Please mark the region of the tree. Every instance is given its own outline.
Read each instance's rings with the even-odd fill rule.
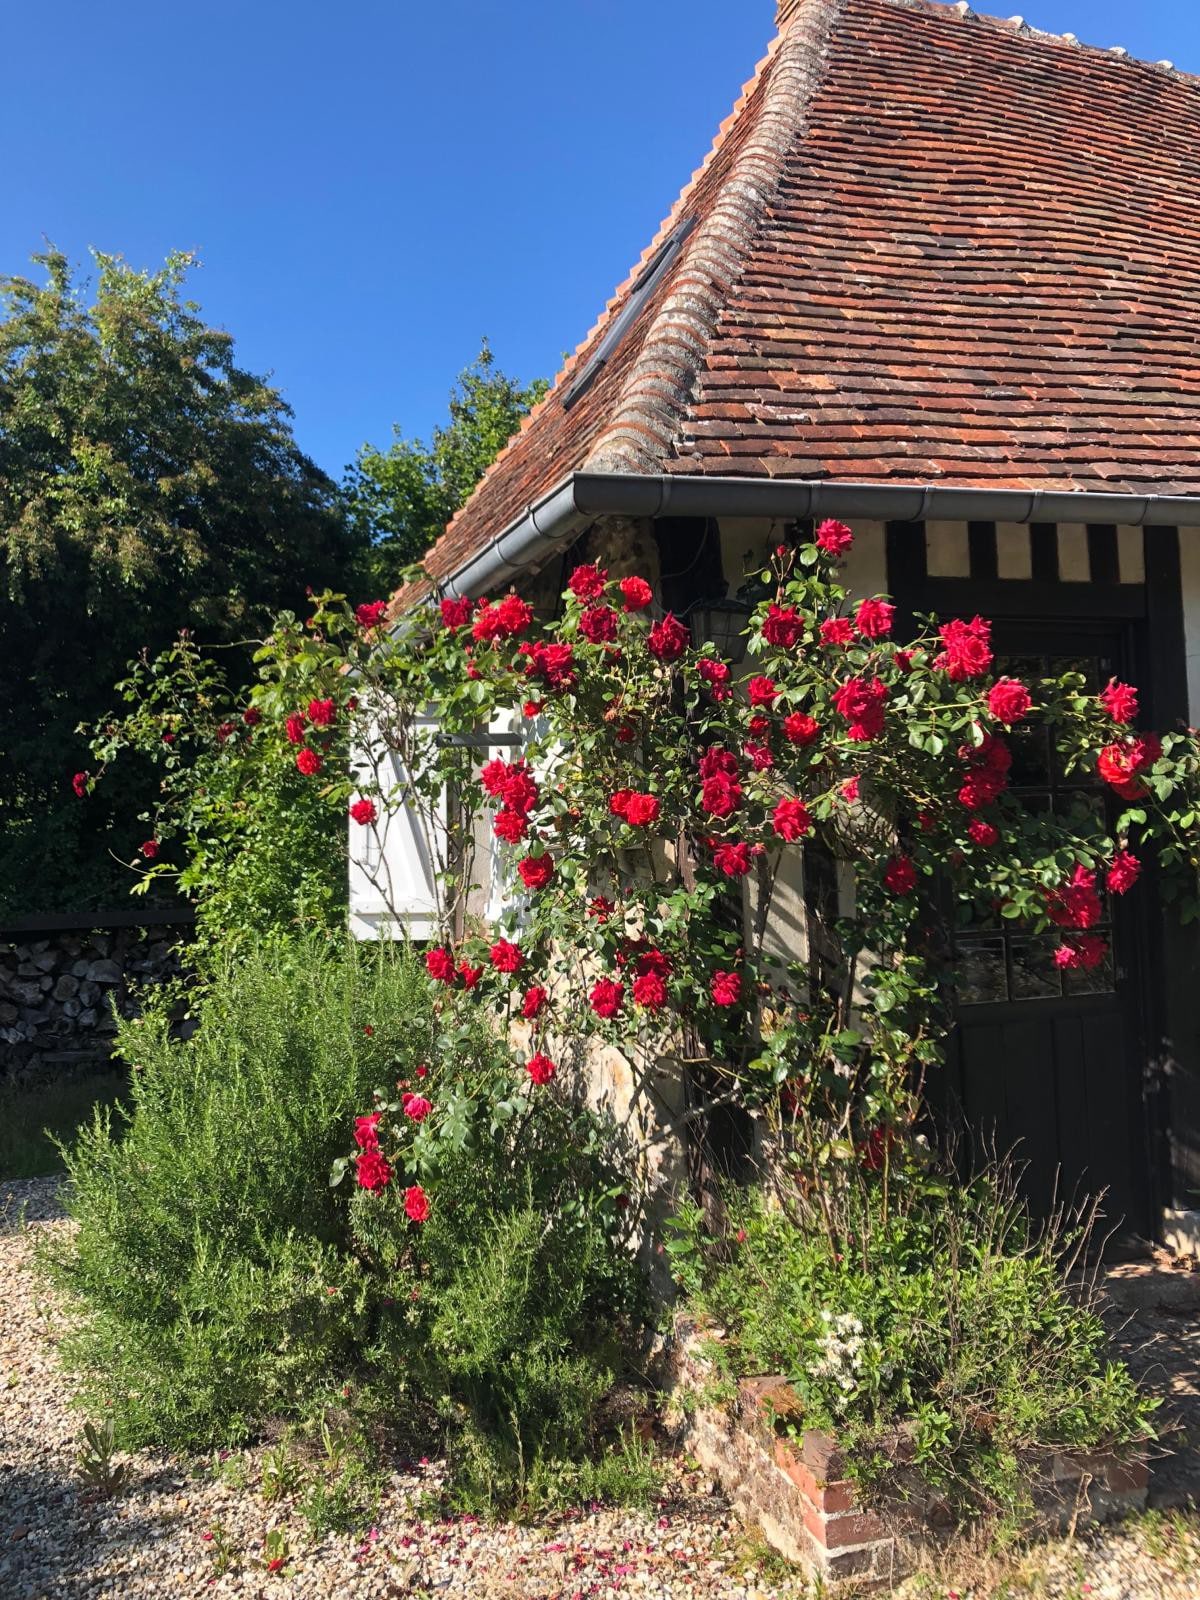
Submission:
[[[449,423],[435,429],[431,444],[405,439],[397,427],[386,451],[365,443],[347,476],[346,489],[353,526],[373,546],[373,571],[377,591],[394,589],[404,568],[420,559],[470,493],[533,406],[541,399],[549,385],[541,378],[524,387],[498,369],[486,339],[476,360],[461,373],[449,400]]]
[[[182,289],[193,258],[174,253],[157,273],[137,273],[118,257],[96,253],[94,298],[63,255],[52,249],[33,259],[46,272],[43,284],[23,277],[0,278],[0,836],[0,905],[46,909],[55,902],[83,905],[105,897],[111,851],[127,856],[136,843],[113,824],[118,812],[101,801],[82,810],[71,793],[72,771],[87,764],[75,726],[100,714],[131,657],[159,652],[187,625],[220,644],[257,631],[280,606],[302,604],[304,586],[348,588],[360,570],[361,536],[348,525],[337,487],[295,444],[289,407],[267,381],[237,365],[232,336],[207,325]]]

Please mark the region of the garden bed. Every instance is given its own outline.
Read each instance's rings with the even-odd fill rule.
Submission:
[[[913,1467],[911,1442],[899,1431],[894,1444],[897,1491],[885,1506],[865,1505],[836,1440],[825,1432],[800,1428],[796,1395],[782,1376],[742,1378],[730,1392],[709,1352],[720,1336],[682,1318],[675,1329],[674,1398],[683,1418],[682,1437],[687,1449],[714,1477],[745,1522],[760,1529],[768,1544],[788,1560],[805,1565],[827,1584],[851,1581],[858,1586],[890,1586],[920,1564],[922,1550],[942,1545],[956,1529],[955,1518],[943,1499],[925,1489]],[[1054,1452],[1038,1463],[1033,1531],[1066,1533],[1143,1509],[1150,1475],[1143,1460],[1112,1454]]]

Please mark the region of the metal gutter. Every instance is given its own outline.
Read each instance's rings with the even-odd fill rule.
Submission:
[[[452,596],[481,594],[508,583],[562,548],[599,517],[738,517],[772,519],[866,518],[904,522],[931,520],[1030,523],[1066,523],[1200,527],[1200,497],[1011,489],[968,489],[932,486],[688,475],[576,472],[532,506],[493,541],[441,583],[442,592]]]

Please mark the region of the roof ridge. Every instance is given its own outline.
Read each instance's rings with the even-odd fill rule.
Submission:
[[[626,376],[607,425],[592,442],[583,471],[652,472],[669,454],[692,396],[692,389],[730,288],[740,275],[766,209],[778,188],[787,156],[806,129],[808,109],[820,85],[821,65],[835,23],[846,0],[802,0],[777,37],[762,70],[771,69],[754,130],[735,158],[714,205],[683,249],[669,286]],[[745,107],[745,100],[723,128],[710,160]],[[672,223],[686,201],[692,181],[672,214]]]
[[[656,232],[627,275],[614,290],[593,325],[562,364],[545,395],[529,411],[489,466],[464,503],[451,517],[444,532],[449,532],[468,509],[476,496],[490,478],[500,470],[520,437],[533,426],[542,412],[560,401],[565,388],[583,359],[600,337],[647,265],[668,238],[682,216],[693,193],[721,152],[728,136],[745,112],[778,50],[781,40],[776,36],[748,78],[728,115],[722,121],[707,154],[684,185]]]
[[[1200,75],[1177,67],[1172,61],[1165,59],[1154,61],[1132,55],[1124,46],[1118,44],[1106,47],[1085,42],[1072,32],[1058,33],[1032,25],[1023,15],[1014,15],[1007,18],[975,9],[967,0],[957,0],[951,5],[938,0],[882,0],[886,4],[899,9],[918,10],[934,15],[943,14],[956,15],[965,22],[973,22],[1039,43],[1060,44],[1073,50],[1126,62],[1130,65],[1168,74],[1177,79],[1194,82],[1200,81]]]

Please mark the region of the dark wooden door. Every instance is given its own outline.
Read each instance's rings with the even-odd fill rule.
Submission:
[[[1054,934],[1035,935],[998,917],[981,921],[956,934],[953,972],[956,1024],[948,1066],[949,1110],[965,1137],[965,1154],[975,1161],[1010,1150],[1023,1169],[1021,1181],[1034,1213],[1045,1218],[1055,1206],[1103,1191],[1103,1228],[1121,1241],[1150,1235],[1146,1122],[1143,1100],[1142,992],[1143,974],[1136,909],[1108,896],[1100,932],[1110,943],[1110,956],[1096,971],[1060,971],[1053,962]],[[1071,668],[1084,672],[1094,692],[1115,675],[1134,678],[1131,635],[1109,624],[1042,622],[1035,624],[998,624],[994,632],[999,670],[1024,679]],[[1031,807],[1066,813],[1072,808],[1103,809],[1110,803],[1103,785],[1080,774],[1067,775],[1054,757],[1044,728],[1013,730],[1012,791]]]

